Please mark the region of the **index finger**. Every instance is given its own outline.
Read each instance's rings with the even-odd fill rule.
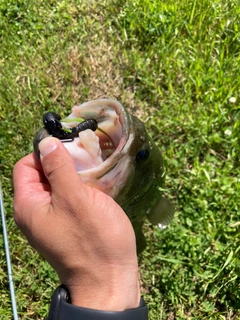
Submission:
[[[34,153],[32,153],[19,160],[15,165],[13,171],[13,176],[14,190],[15,196],[19,197],[23,197],[31,195],[35,192],[46,191],[50,190],[48,182],[44,174],[40,161],[36,157]]]

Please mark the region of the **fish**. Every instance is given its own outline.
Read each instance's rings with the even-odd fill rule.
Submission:
[[[143,226],[146,220],[163,230],[169,225],[174,216],[174,210],[170,201],[164,197],[162,192],[166,175],[162,156],[159,149],[147,132],[143,122],[133,115],[132,116],[119,101],[111,99],[99,99],[86,102],[72,108],[71,114],[63,119],[54,112],[46,114],[43,121],[45,126],[36,134],[33,143],[35,153],[40,160],[40,154],[38,146],[41,140],[49,136],[54,136],[59,138],[70,153],[74,161],[77,173],[83,182],[99,189],[114,199],[123,209],[131,221],[135,233],[138,255],[146,248],[146,241],[143,231]],[[95,121],[97,125],[93,126]]]

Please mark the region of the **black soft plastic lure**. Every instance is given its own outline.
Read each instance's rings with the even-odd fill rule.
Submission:
[[[78,126],[67,129],[64,129],[60,121],[61,119],[60,115],[54,112],[47,112],[43,117],[43,123],[45,128],[48,132],[52,136],[64,141],[65,142],[71,141],[76,137],[78,137],[78,133],[85,130],[90,129],[94,131],[98,128],[98,124],[96,120],[94,119],[89,119],[85,120],[77,125]]]

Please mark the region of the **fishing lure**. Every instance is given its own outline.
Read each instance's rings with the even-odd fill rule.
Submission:
[[[43,117],[43,123],[45,128],[48,132],[48,133],[64,142],[71,142],[76,137],[78,137],[78,133],[85,130],[90,129],[94,131],[98,128],[98,124],[96,120],[94,119],[89,119],[85,120],[77,125],[76,127],[69,128],[64,130],[60,121],[61,119],[60,115],[54,112],[47,112]]]

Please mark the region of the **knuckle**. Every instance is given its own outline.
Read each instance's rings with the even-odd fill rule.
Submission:
[[[17,172],[19,171],[21,166],[20,161],[20,160],[14,165],[13,170],[13,177],[16,173]]]
[[[22,230],[23,222],[22,214],[21,213],[21,209],[18,204],[14,203],[14,220],[16,224],[19,228],[21,230]]]

